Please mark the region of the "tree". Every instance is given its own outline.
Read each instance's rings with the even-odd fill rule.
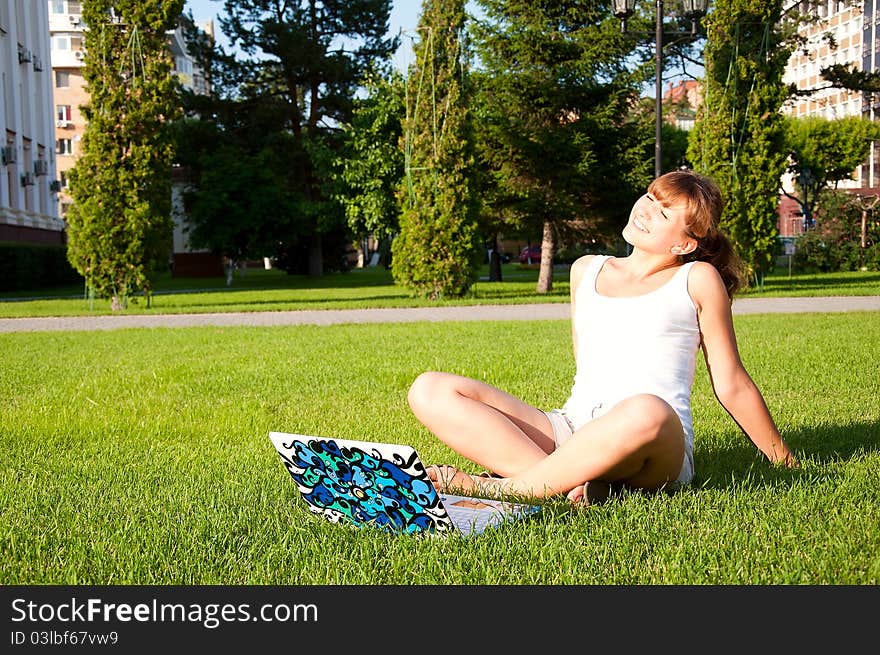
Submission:
[[[408,73],[407,114],[404,123],[405,147],[405,177],[399,235],[392,244],[393,261],[392,271],[396,281],[416,293],[434,299],[463,296],[473,284],[481,258],[481,243],[477,227],[478,208],[476,190],[474,150],[469,102],[470,89],[467,72],[464,36],[464,0],[425,0],[419,23],[420,39],[414,48],[415,63]]]
[[[346,132],[346,155],[342,162],[341,180],[343,188],[340,196],[345,209],[349,227],[361,239],[371,235],[381,240],[393,237],[399,230],[400,204],[398,197],[404,173],[404,160],[402,144],[402,123],[404,116],[404,87],[402,75],[396,73],[389,78],[378,78],[367,84],[369,96],[356,101],[352,121]]]
[[[628,71],[626,59],[636,45],[632,37],[621,35],[619,23],[605,2],[574,2],[535,3],[529,0],[480,0],[486,18],[475,26],[475,43],[481,64],[479,141],[481,166],[489,177],[488,214],[507,217],[507,226],[542,234],[542,252],[537,292],[546,292],[552,289],[552,261],[559,242],[579,223],[581,236],[587,231],[596,234],[603,218],[624,216],[639,189],[644,189],[650,179],[651,161],[646,158],[647,123],[627,118],[637,101],[637,85],[643,79],[641,71]]]
[[[781,80],[791,51],[785,25],[781,22],[782,0],[716,0],[713,11],[706,17],[707,43],[704,53],[706,69],[704,102],[699,111],[689,145],[688,155],[696,169],[711,176],[719,183],[726,201],[720,225],[731,237],[738,252],[749,268],[750,275],[761,287],[765,272],[772,267],[777,239],[777,214],[779,179],[786,170],[785,125],[780,109],[789,92]]]
[[[89,26],[85,34],[86,59],[83,74],[90,97],[83,109],[87,124],[82,141],[82,152],[70,174],[71,193],[74,201],[67,219],[68,257],[72,265],[85,277],[90,288],[101,297],[111,297],[113,310],[125,308],[130,295],[138,289],[149,294],[156,272],[167,269],[172,237],[170,176],[174,150],[169,123],[177,117],[179,110],[165,33],[174,28],[182,10],[183,0],[91,0],[83,5],[83,20]]]
[[[295,207],[296,194],[287,189],[285,177],[280,174],[291,162],[283,158],[284,150],[282,138],[245,141],[237,130],[223,129],[213,120],[190,118],[177,123],[178,162],[198,184],[197,188],[188,187],[184,194],[184,205],[188,219],[188,240],[193,247],[204,248],[235,263],[274,252],[283,235],[278,226],[289,226],[296,214]],[[248,133],[253,136],[258,131],[248,119]],[[252,108],[249,118],[258,118],[262,115]],[[268,125],[265,120],[258,123],[264,128]]]
[[[328,264],[328,240],[342,243],[350,236],[344,209],[336,193],[338,171],[344,146],[343,127],[351,121],[354,99],[367,75],[386,67],[391,53],[397,48],[397,38],[387,38],[391,0],[348,0],[342,3],[313,0],[226,0],[220,26],[240,55],[234,58],[218,46],[190,42],[201,62],[212,70],[219,94],[210,103],[192,106],[208,120],[214,120],[228,144],[234,144],[255,185],[250,191],[241,183],[241,194],[229,194],[237,206],[233,216],[220,216],[224,209],[209,197],[216,190],[197,174],[193,196],[200,196],[203,210],[192,217],[208,230],[218,218],[229,223],[228,233],[260,232],[252,243],[273,243],[276,257],[288,271],[299,272],[297,261],[304,259],[308,275],[320,276]],[[271,185],[281,197],[276,203],[250,197],[265,192]],[[203,154],[202,172],[213,167],[213,153],[207,149]],[[214,170],[213,180],[220,181],[228,171]],[[261,172],[250,170],[255,166],[269,167]]]
[[[796,189],[796,195],[783,190],[784,194],[801,205],[805,228],[813,227],[815,207],[824,189],[835,187],[840,180],[851,179],[854,170],[865,162],[870,140],[880,140],[880,124],[856,116],[833,120],[817,117],[801,118],[789,118],[786,122],[786,138],[790,151],[788,172],[792,174]]]

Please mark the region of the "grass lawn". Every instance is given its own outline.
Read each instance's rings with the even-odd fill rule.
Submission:
[[[737,316],[735,320],[742,356],[803,466],[794,472],[769,465],[714,400],[701,362],[694,391],[696,478],[691,488],[654,496],[626,494],[598,507],[572,511],[563,501],[550,501],[538,516],[470,539],[423,539],[331,525],[309,515],[266,435],[272,429],[414,444],[426,461],[468,465],[427,433],[410,414],[404,397],[411,380],[428,368],[480,377],[547,409],[563,403],[573,374],[568,321],[160,329],[0,334],[0,434],[4,456],[0,471],[0,584],[15,584],[767,584],[877,584],[880,580],[880,324],[875,313]]]
[[[565,302],[569,300],[568,268],[555,268],[553,290],[545,295],[536,293],[538,270],[510,263],[503,267],[503,282],[489,282],[487,266],[467,297],[438,303],[412,297],[404,287],[395,285],[390,272],[382,268],[356,269],[347,273],[328,274],[318,279],[301,276],[290,276],[278,270],[249,269],[244,276],[236,276],[231,287],[225,287],[225,278],[172,278],[166,275],[159,279],[148,307],[144,297],[133,298],[126,312],[131,314],[194,313],[270,311],[308,309],[346,309],[376,307],[414,307],[418,306]],[[860,272],[788,275],[787,271],[781,269],[766,278],[763,291],[747,290],[744,296],[757,297],[847,295],[880,295],[880,272]],[[111,313],[108,300],[86,300],[81,286],[36,291],[8,292],[0,298],[0,318],[18,317],[99,315]]]

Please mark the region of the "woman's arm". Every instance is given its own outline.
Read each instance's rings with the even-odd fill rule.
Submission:
[[[716,269],[708,263],[698,262],[693,267],[688,281],[690,293],[696,305],[704,355],[715,395],[719,402],[760,451],[772,462],[795,466],[799,466],[791,451],[777,429],[761,393],[743,366],[738,351],[733,325],[731,306],[725,287]]]
[[[572,265],[570,271],[570,314],[572,343],[575,362],[577,361],[577,335],[575,330],[574,321],[576,306],[576,293],[584,271],[595,255],[584,255],[576,260]]]

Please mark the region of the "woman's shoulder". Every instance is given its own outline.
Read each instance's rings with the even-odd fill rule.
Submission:
[[[707,262],[701,261],[694,261],[688,275],[688,291],[699,309],[709,304],[714,304],[720,300],[729,305],[729,301],[726,288],[719,272],[715,266]]]
[[[570,282],[573,286],[579,282],[585,270],[598,258],[604,258],[604,255],[587,254],[580,257],[573,262],[570,269]]]
[[[604,255],[588,254],[580,257],[573,262],[570,269],[573,271],[577,270],[582,272],[585,269],[593,262],[599,259],[605,260],[609,258],[613,259],[613,257],[609,255]]]

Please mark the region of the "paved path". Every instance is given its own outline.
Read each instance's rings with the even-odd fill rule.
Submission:
[[[429,308],[404,308],[337,310],[312,310],[232,313],[96,316],[47,318],[12,318],[0,319],[0,332],[83,330],[108,330],[124,328],[212,326],[271,326],[304,324],[321,325],[386,322],[567,319],[569,311],[568,303],[546,303],[540,304],[456,306]],[[880,296],[840,296],[834,297],[784,298],[738,298],[733,303],[733,314],[869,311],[880,311]]]

